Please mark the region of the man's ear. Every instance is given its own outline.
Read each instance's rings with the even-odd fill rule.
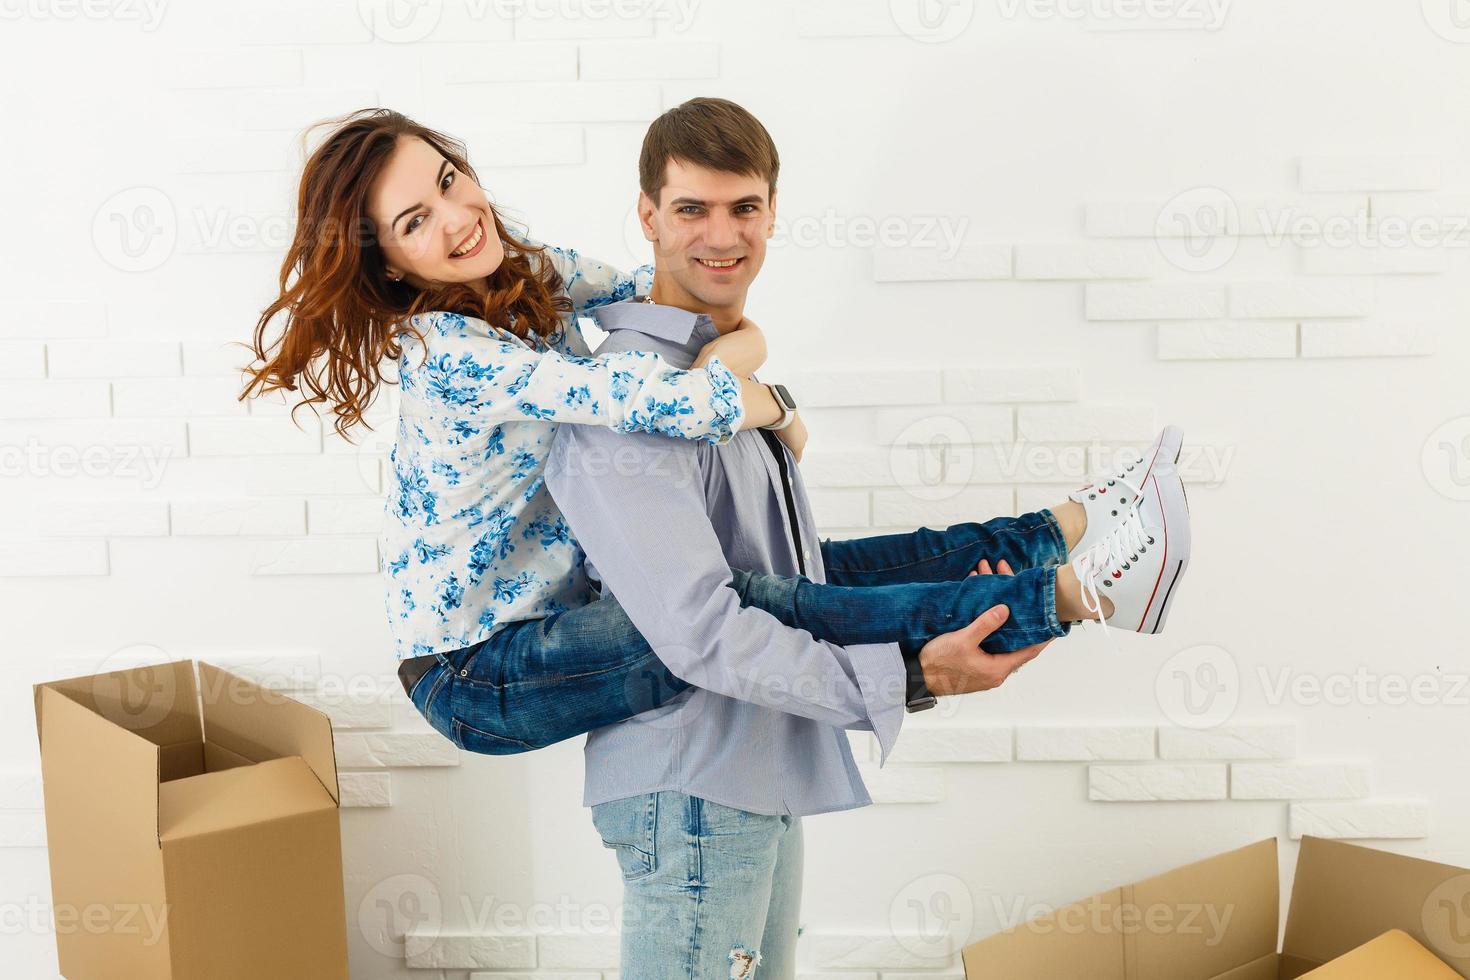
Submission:
[[[770,192],[769,203],[769,213],[770,217],[765,236],[768,240],[773,236],[776,217],[776,192],[774,189]]]
[[[656,242],[657,234],[653,221],[654,216],[657,210],[657,206],[645,192],[640,191],[636,207],[641,228],[646,240],[650,242]]]

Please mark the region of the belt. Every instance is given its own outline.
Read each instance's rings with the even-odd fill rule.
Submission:
[[[440,662],[436,655],[431,654],[402,660],[399,664],[397,672],[406,694],[411,698],[412,691],[423,675]]]

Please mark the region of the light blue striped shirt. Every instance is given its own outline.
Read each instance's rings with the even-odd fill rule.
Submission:
[[[844,729],[874,730],[885,761],[904,718],[905,672],[897,644],[840,647],[783,625],[764,610],[742,607],[731,583],[730,567],[788,575],[799,573],[777,462],[758,431],[742,430],[723,446],[585,426],[561,426],[546,461],[546,484],[588,556],[587,570],[618,598],[634,624],[674,674],[696,685],[659,708],[589,734],[585,749],[585,806],[650,792],[673,790],[759,814],[804,815],[870,804]],[[687,366],[717,331],[709,317],[665,306],[625,300],[593,313],[609,335],[597,352],[651,350],[676,366]],[[808,578],[826,581],[814,521],[796,462],[785,447]]]

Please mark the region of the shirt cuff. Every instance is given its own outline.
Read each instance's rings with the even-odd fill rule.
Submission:
[[[893,643],[849,646],[845,647],[866,706],[871,728],[878,741],[880,749],[879,767],[886,761],[896,741],[906,712],[905,701],[907,674],[899,646]]]

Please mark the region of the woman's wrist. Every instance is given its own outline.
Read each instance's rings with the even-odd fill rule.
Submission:
[[[760,428],[778,422],[784,415],[783,409],[766,384],[741,377],[742,402],[744,409],[744,419],[741,428],[746,429]]]

